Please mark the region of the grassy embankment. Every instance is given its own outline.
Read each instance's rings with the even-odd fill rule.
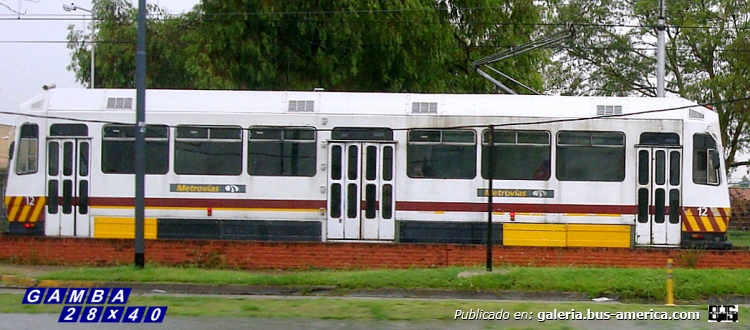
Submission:
[[[728,240],[732,243],[734,247],[750,247],[750,231],[729,230],[727,234],[728,236]]]
[[[252,297],[228,298],[193,296],[188,297],[176,296],[132,296],[128,301],[128,305],[159,306],[168,306],[167,318],[179,316],[219,317],[302,318],[317,319],[409,321],[418,322],[435,320],[442,321],[453,321],[456,310],[468,311],[470,309],[496,312],[502,310],[509,311],[511,320],[516,312],[528,312],[529,317],[520,324],[525,330],[530,325],[545,326],[544,329],[572,329],[566,321],[539,323],[539,313],[557,311],[568,312],[572,310],[585,313],[589,310],[597,312],[610,312],[614,316],[618,312],[677,312],[699,312],[701,321],[692,321],[696,327],[706,324],[707,314],[706,305],[687,305],[668,307],[660,305],[621,304],[582,302],[529,302],[446,300],[384,299],[308,298],[293,299],[257,298]],[[0,294],[0,313],[37,313],[60,314],[62,305],[21,305],[21,294]],[[750,309],[740,308],[740,315],[746,315]],[[740,317],[740,323],[748,324],[747,318]],[[508,328],[506,323],[497,323],[502,328]]]
[[[258,272],[227,270],[211,270],[195,268],[171,268],[148,265],[144,270],[138,270],[129,266],[106,268],[75,268],[43,274],[37,279],[139,282],[159,282],[260,285],[307,286],[333,286],[342,294],[348,290],[365,289],[433,289],[475,291],[481,290],[494,291],[502,290],[568,292],[586,292],[590,297],[617,296],[626,301],[639,301],[662,302],[666,294],[666,273],[664,269],[587,268],[519,267],[497,267],[493,273],[459,279],[458,274],[467,269],[459,267],[427,269],[334,271],[330,270],[298,271],[274,271]],[[704,269],[688,269],[678,268],[674,270],[675,299],[682,302],[702,300],[721,295],[750,295],[750,270]]]

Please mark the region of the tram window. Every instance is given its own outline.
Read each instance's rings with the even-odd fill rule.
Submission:
[[[342,193],[341,184],[335,183],[331,185],[330,202],[329,209],[331,218],[341,218],[341,207]]]
[[[58,137],[65,136],[88,136],[88,128],[86,124],[52,124],[50,127],[50,136],[54,136]]]
[[[250,128],[248,135],[248,174],[263,176],[314,176],[316,172],[316,135],[314,129],[300,128]]]
[[[103,127],[101,166],[103,173],[118,174],[135,174],[135,125],[107,125]],[[145,174],[164,174],[168,172],[169,164],[169,154],[168,127],[163,125],[147,125],[145,136]]]
[[[48,146],[48,176],[59,176],[59,142],[51,141]]]
[[[179,126],[176,128],[174,162],[174,170],[176,174],[197,175],[239,175],[242,171],[242,128],[229,126]]]
[[[667,133],[647,132],[643,132],[640,136],[639,144],[644,145],[680,145],[680,136],[676,133]]]
[[[680,222],[680,194],[679,190],[675,189],[671,189],[669,193],[669,223],[675,224]]]
[[[693,182],[697,184],[710,185],[719,185],[720,169],[719,154],[717,150],[717,146],[716,142],[712,136],[708,134],[695,134],[693,137]]]
[[[650,166],[650,156],[648,151],[644,150],[640,150],[638,154],[638,185],[645,185],[649,183],[650,176],[649,172]]]
[[[386,146],[383,150],[383,172],[382,176],[383,180],[388,181],[392,180],[393,176],[393,146]]]
[[[494,167],[493,178],[501,180],[549,180],[551,172],[550,161],[551,154],[550,133],[546,131],[495,131],[493,138],[494,146]],[[482,177],[488,179],[489,147],[488,139],[490,131],[486,129],[483,133],[482,152]]]
[[[38,151],[39,129],[38,125],[34,124],[25,124],[21,126],[20,133],[20,139],[18,145],[18,158],[16,162],[16,174],[22,175],[23,174],[27,174],[36,173],[38,168]]]
[[[381,213],[383,219],[391,219],[393,211],[392,203],[393,197],[393,189],[391,184],[384,184],[382,190],[382,215]]]
[[[681,163],[680,161],[681,155],[679,151],[671,151],[670,154],[670,185],[675,186],[680,185],[680,167]]]
[[[389,141],[393,140],[393,129],[387,128],[352,127],[334,127],[331,133],[332,140],[381,140]]]
[[[476,133],[471,130],[410,130],[408,134],[407,155],[407,175],[411,178],[469,179],[475,178],[476,174]]]
[[[558,135],[558,140],[556,164],[556,177],[562,181],[623,181],[625,177],[625,137],[623,132],[570,131],[560,131]]]

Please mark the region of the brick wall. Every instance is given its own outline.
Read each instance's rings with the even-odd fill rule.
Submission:
[[[462,266],[480,266],[485,264],[486,253],[485,246],[444,244],[388,244],[366,243],[291,243],[195,240],[147,240],[145,256],[147,262],[169,265],[194,265],[202,267],[221,267],[243,269],[294,269],[317,268],[345,269],[360,268],[388,268]],[[660,249],[568,248],[518,247],[496,246],[493,251],[494,265],[551,266],[653,267],[663,268],[668,258],[674,258],[677,267],[713,268],[750,268],[750,251],[715,251]],[[132,264],[134,252],[132,240],[118,239],[14,237],[0,236],[0,260],[21,263],[73,265],[105,265]]]

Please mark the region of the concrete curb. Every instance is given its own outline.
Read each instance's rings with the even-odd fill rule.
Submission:
[[[13,275],[0,275],[0,283],[3,283],[5,285],[12,286],[33,287],[37,286],[38,283],[36,279]]]

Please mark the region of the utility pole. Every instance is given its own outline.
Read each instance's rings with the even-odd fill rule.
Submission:
[[[665,21],[665,0],[659,0],[659,14],[657,26],[657,97],[665,97],[665,32],[666,28]]]
[[[139,0],[139,4],[137,16],[137,39],[136,74],[136,120],[135,163],[135,222],[134,263],[137,268],[143,268],[145,263],[144,222],[145,196],[145,106],[146,70],[146,0]]]

